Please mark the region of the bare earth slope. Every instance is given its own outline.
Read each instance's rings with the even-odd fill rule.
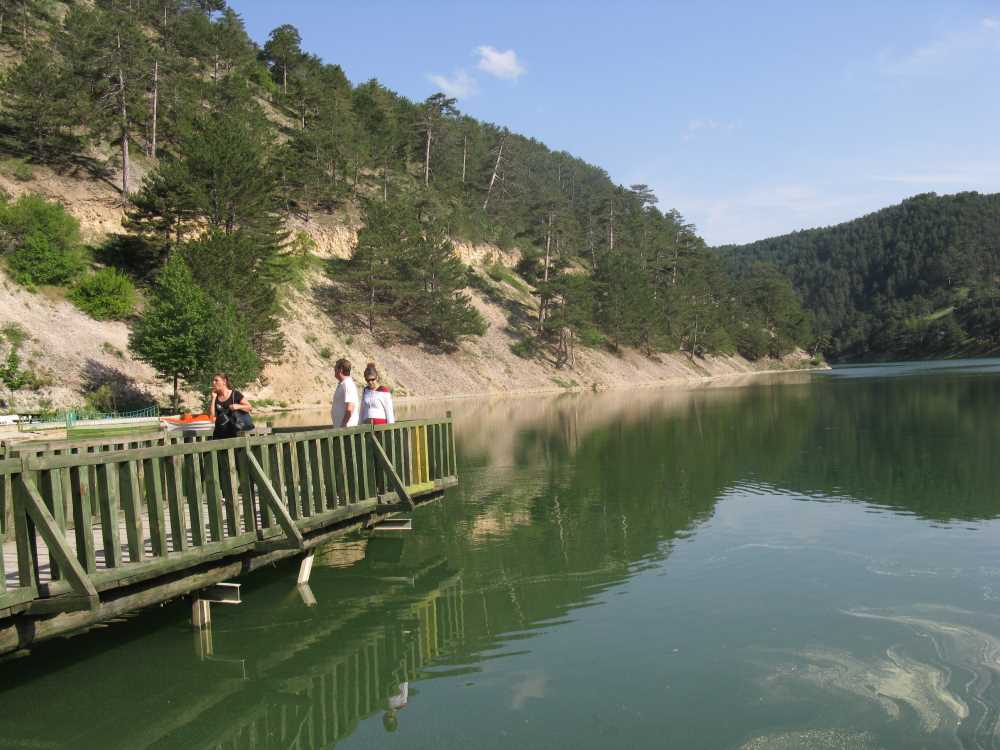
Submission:
[[[262,382],[246,390],[252,398],[267,398],[291,407],[327,404],[334,386],[332,361],[345,355],[360,367],[373,360],[399,395],[432,397],[577,388],[598,388],[695,382],[709,378],[798,365],[803,358],[794,356],[787,362],[750,363],[739,357],[692,359],[680,353],[649,358],[631,350],[616,354],[579,347],[573,367],[558,369],[548,362],[520,359],[510,350],[517,337],[509,332],[511,307],[531,314],[532,298],[507,284],[493,283],[492,296],[470,289],[474,303],[490,323],[486,336],[465,340],[457,351],[446,354],[407,344],[386,345],[365,332],[339,324],[326,312],[338,291],[318,272],[309,278],[303,290],[290,293],[283,328],[287,341],[285,357],[267,367]],[[0,325],[17,321],[30,335],[26,358],[32,368],[52,383],[35,393],[18,395],[18,407],[37,407],[43,400],[61,408],[81,403],[83,393],[109,381],[117,391],[137,390],[162,398],[169,390],[148,366],[133,360],[127,351],[128,327],[122,323],[93,321],[58,294],[27,293],[0,271]],[[85,237],[92,240],[122,229],[116,193],[105,183],[60,176],[39,168],[33,181],[20,184],[0,174],[0,188],[14,196],[33,191],[60,201],[81,221]],[[322,257],[348,256],[358,228],[357,217],[348,215],[295,222],[293,228],[311,234]],[[489,246],[458,244],[459,255],[476,269],[494,262],[513,265],[517,257]]]

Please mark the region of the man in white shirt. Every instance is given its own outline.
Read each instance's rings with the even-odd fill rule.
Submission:
[[[342,358],[335,363],[335,376],[339,382],[334,394],[331,414],[334,427],[350,427],[358,425],[360,416],[358,392],[350,373],[352,366],[349,360]]]

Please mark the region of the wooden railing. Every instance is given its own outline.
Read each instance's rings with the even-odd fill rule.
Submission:
[[[0,500],[6,511],[4,555],[0,559],[0,619],[21,612],[40,614],[96,608],[105,592],[181,572],[207,562],[241,554],[303,549],[305,536],[373,511],[386,513],[413,508],[415,498],[456,483],[453,425],[450,418],[344,429],[309,429],[292,433],[241,437],[229,440],[167,444],[108,452],[26,452],[0,462]]]

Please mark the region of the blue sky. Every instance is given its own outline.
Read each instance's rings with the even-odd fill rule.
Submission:
[[[920,192],[1000,191],[1000,4],[983,2],[768,2],[598,2],[589,0],[366,2],[231,0],[259,43],[277,25],[290,22],[300,28],[304,48],[342,66],[354,84],[374,77],[401,94],[418,101],[443,88],[459,98],[460,109],[475,117],[504,125],[605,168],[617,183],[649,183],[660,198],[660,208],[677,208],[710,244],[741,242],[850,219]]]

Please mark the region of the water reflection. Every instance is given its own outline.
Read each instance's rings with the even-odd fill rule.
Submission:
[[[428,677],[425,670],[459,647],[463,638],[462,577],[441,558],[416,560],[385,552],[393,540],[365,540],[371,552],[347,566],[333,549],[322,561],[337,567],[315,568],[311,585],[316,600],[308,609],[288,583],[290,566],[266,580],[254,580],[248,603],[231,612],[216,611],[211,653],[203,651],[203,637],[189,633],[176,607],[169,608],[158,632],[150,617],[93,634],[4,665],[4,711],[0,717],[0,747],[103,748],[296,748],[331,747],[369,717],[378,717],[390,732],[398,728],[410,700],[409,682]],[[55,721],[48,719],[56,697],[60,714]],[[87,689],[97,678],[99,690]]]
[[[340,741],[373,748],[399,737],[410,746],[653,746],[759,748],[990,747],[996,745],[1000,628],[992,611],[996,597],[1000,464],[992,456],[1000,397],[995,378],[947,374],[939,377],[817,377],[800,374],[747,387],[631,391],[424,403],[405,407],[409,414],[455,413],[461,483],[443,502],[418,512],[413,533],[395,539],[359,537],[332,547],[318,558],[309,589],[295,589],[293,567],[247,578],[246,605],[217,613],[211,651],[199,658],[176,606],[1,667],[8,709],[0,719],[0,746],[81,747],[100,738],[103,747],[328,747]],[[55,693],[77,695],[62,720],[47,720],[47,698]],[[139,737],[120,726],[133,716],[150,716]],[[304,424],[326,418],[319,413],[287,416]],[[97,673],[107,686],[98,694],[88,689]]]

